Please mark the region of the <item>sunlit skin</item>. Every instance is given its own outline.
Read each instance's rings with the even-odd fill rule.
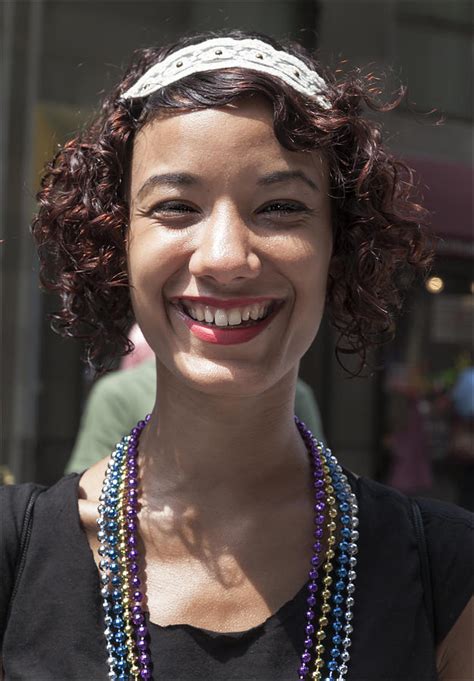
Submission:
[[[245,497],[281,464],[291,467],[306,454],[293,423],[294,388],[300,359],[316,335],[323,314],[328,268],[332,250],[332,229],[326,165],[318,153],[288,151],[279,144],[273,132],[271,111],[263,101],[247,101],[236,106],[162,117],[145,127],[136,137],[133,154],[130,193],[129,270],[133,304],[138,322],[157,357],[159,423],[156,410],[143,439],[142,460],[146,457],[146,468],[157,472],[155,483],[146,484],[146,495],[151,498],[165,483],[190,484],[194,496],[201,487],[206,497],[219,484],[236,498]],[[250,342],[234,346],[211,345],[192,336],[169,302],[173,297],[186,295],[215,297],[270,296],[285,302],[282,308],[264,332]],[[187,174],[196,179],[194,184],[150,182],[150,178],[165,174]],[[302,177],[263,185],[263,179],[277,172],[298,171]]]
[[[287,152],[274,137],[271,110],[262,99],[223,108],[163,116],[143,128],[134,141],[129,190],[128,264],[134,313],[157,358],[157,406],[140,442],[141,510],[139,514],[147,609],[151,621],[162,625],[184,623],[216,631],[241,631],[260,624],[292,597],[306,583],[312,543],[313,503],[308,455],[293,422],[294,394],[299,361],[317,333],[324,307],[327,273],[332,251],[332,229],[326,164],[318,153]],[[212,345],[193,336],[169,301],[188,294],[217,298],[272,297],[283,303],[276,316],[255,339],[235,345]],[[80,480],[79,512],[97,563],[100,559],[97,552],[96,510],[107,459],[87,470]],[[155,181],[162,174],[173,175],[174,183]]]
[[[130,190],[129,269],[135,314],[157,357],[157,406],[140,443],[141,494],[140,529],[142,562],[146,578],[144,607],[149,611],[151,621],[163,625],[184,623],[216,631],[241,631],[260,624],[296,594],[307,579],[313,524],[313,513],[308,456],[293,423],[294,392],[299,360],[316,335],[324,308],[327,274],[332,252],[332,229],[326,164],[318,153],[287,152],[273,135],[270,110],[262,100],[254,100],[233,107],[163,117],[146,126],[136,137],[133,153]],[[266,296],[282,298],[285,304],[266,329],[250,342],[236,345],[213,345],[196,339],[175,313],[169,300],[186,294],[217,297]],[[472,599],[437,650],[438,677],[444,681],[472,677]],[[107,458],[83,473],[79,489],[79,513],[97,564],[96,512]],[[149,179],[167,173],[192,175],[195,184],[163,184]],[[282,171],[300,174],[300,178],[269,184],[260,181]],[[299,204],[300,210],[273,212],[275,204]]]
[[[271,108],[261,99],[223,108],[163,116],[144,127],[135,139],[131,169],[128,263],[133,305],[137,320],[157,357],[157,404],[140,446],[143,499],[142,528],[147,545],[148,604],[152,620],[164,623],[181,620],[221,630],[244,629],[258,623],[294,595],[306,580],[311,547],[312,503],[308,455],[293,422],[295,384],[300,359],[317,334],[324,308],[328,268],[332,251],[332,227],[326,163],[318,153],[286,151],[274,137]],[[188,294],[223,298],[270,296],[284,303],[268,327],[250,342],[228,346],[210,344],[194,338],[169,301]],[[193,182],[161,181],[149,179],[166,174],[191,176]],[[178,567],[191,555],[197,562],[189,572]],[[152,584],[161,595],[155,605]]]

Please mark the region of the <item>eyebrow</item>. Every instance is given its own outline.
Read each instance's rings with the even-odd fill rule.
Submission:
[[[199,184],[199,179],[192,174],[177,172],[172,173],[154,174],[147,179],[140,188],[136,197],[139,201],[147,195],[157,186],[162,185],[185,187],[195,186]],[[301,170],[285,170],[283,171],[276,171],[259,178],[257,184],[261,186],[268,186],[274,184],[288,182],[294,180],[299,180],[305,182],[312,190],[318,190],[318,186]]]
[[[193,186],[199,184],[199,181],[197,177],[187,173],[176,172],[172,173],[155,174],[149,177],[143,184],[137,193],[136,198],[138,199],[142,199],[158,185],[178,186],[185,187]]]
[[[286,170],[282,171],[275,171],[259,179],[257,183],[259,185],[268,185],[286,182],[293,180],[299,180],[305,182],[312,190],[318,190],[318,186],[301,170]]]

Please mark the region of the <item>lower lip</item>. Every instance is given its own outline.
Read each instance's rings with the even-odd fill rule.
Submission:
[[[242,328],[222,327],[212,327],[202,324],[186,315],[182,310],[174,306],[178,315],[190,330],[193,335],[204,342],[225,345],[241,344],[249,341],[256,337],[267,327],[279,310],[280,308],[276,309],[267,317],[261,321],[251,326]]]

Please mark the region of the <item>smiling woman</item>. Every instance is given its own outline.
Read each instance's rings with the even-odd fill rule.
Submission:
[[[292,414],[299,363],[316,336],[325,311],[341,334],[337,351],[358,354],[363,368],[368,347],[390,338],[403,295],[402,283],[425,272],[432,258],[423,226],[424,210],[410,200],[411,176],[383,147],[378,126],[364,117],[362,108],[390,109],[374,102],[369,83],[352,76],[339,82],[297,44],[279,44],[268,37],[232,32],[188,37],[168,47],[138,51],[130,69],[107,99],[95,123],[60,150],[46,170],[33,229],[42,262],[42,285],[62,295],[56,330],[87,342],[87,359],[100,367],[108,357],[129,351],[126,331],[135,317],[156,356],[157,394],[154,409],[119,443],[112,454],[81,474],[70,474],[48,489],[28,484],[3,490],[1,629],[6,679],[113,679],[245,680],[442,681],[472,678],[470,605],[474,576],[471,515],[451,505],[420,499],[415,501],[342,468],[333,454]]]
[[[166,369],[215,394],[227,388],[235,395],[266,391],[295,367],[313,340],[322,318],[332,242],[331,208],[327,167],[320,153],[285,149],[274,136],[272,108],[263,96],[246,97],[231,105],[156,117],[135,136],[129,186],[130,221],[128,236],[128,267],[132,305],[145,336]]]

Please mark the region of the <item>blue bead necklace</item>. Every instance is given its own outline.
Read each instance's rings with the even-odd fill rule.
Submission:
[[[314,494],[314,539],[309,574],[304,646],[297,677],[302,681],[345,681],[348,671],[351,641],[357,559],[358,523],[356,498],[341,467],[329,449],[315,439],[309,429],[295,416],[296,424],[310,456]],[[143,599],[137,542],[139,502],[138,467],[138,447],[140,435],[150,419],[148,414],[115,448],[107,468],[98,509],[98,531],[104,628],[108,657],[109,681],[150,681],[153,673],[146,616],[141,604]],[[323,552],[323,537],[327,533],[327,551]]]

